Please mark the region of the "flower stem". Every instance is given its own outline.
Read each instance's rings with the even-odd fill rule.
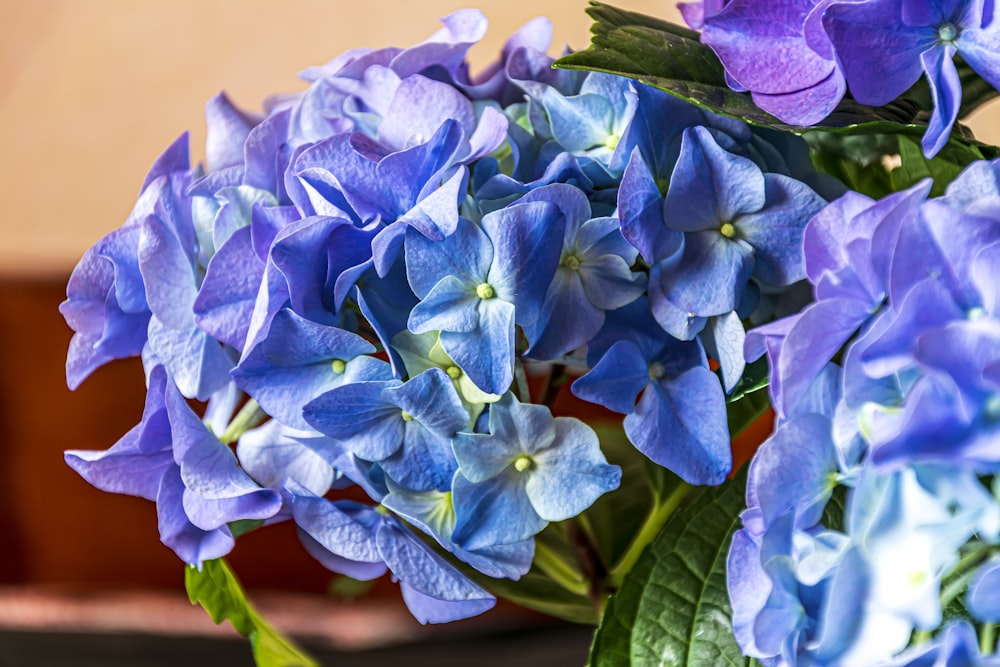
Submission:
[[[988,656],[993,654],[996,644],[996,624],[992,623],[986,623],[981,627],[980,640],[980,651],[983,656]]]
[[[602,556],[592,527],[585,515],[581,514],[565,523],[567,538],[588,585],[586,592],[599,617],[602,615],[610,595],[615,589],[610,585],[607,566]]]
[[[531,402],[530,391],[523,363],[520,359],[515,359],[514,374],[516,385],[516,391],[518,395],[518,399],[523,403]]]
[[[262,423],[267,418],[267,414],[262,410],[254,399],[249,399],[243,406],[227,427],[225,431],[219,439],[224,443],[229,444],[235,442],[247,431]]]
[[[942,590],[940,597],[940,606],[942,611],[965,590],[969,582],[975,574],[977,565],[988,558],[994,549],[993,545],[977,544],[967,554],[962,557],[952,573],[952,578]]]
[[[564,589],[577,596],[586,596],[589,586],[583,575],[564,561],[551,549],[540,540],[536,540],[534,563],[545,575]]]
[[[616,587],[632,568],[647,545],[655,538],[669,518],[692,489],[691,485],[682,482],[664,498],[658,501],[628,549],[617,565],[612,569],[610,579],[612,584]]]
[[[562,379],[565,375],[565,368],[564,364],[552,363],[551,370],[544,389],[540,403],[552,409],[553,408],[560,384]]]

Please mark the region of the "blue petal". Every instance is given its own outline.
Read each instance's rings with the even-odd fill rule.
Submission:
[[[442,332],[440,340],[444,350],[469,377],[475,385],[487,393],[504,394],[513,382],[514,350],[514,329],[515,307],[499,298],[494,298],[479,301],[479,323],[477,328],[467,333]]]
[[[920,58],[930,86],[933,105],[933,111],[922,141],[923,152],[928,158],[932,158],[942,149],[949,139],[953,125],[957,119],[962,99],[962,87],[958,72],[953,60],[956,50],[953,44],[943,44],[920,54]]]
[[[293,516],[297,525],[325,549],[343,558],[364,563],[382,563],[382,558],[377,548],[375,536],[382,519],[373,509],[353,502],[334,503],[320,497],[297,496],[294,501]]]
[[[461,475],[457,475],[453,483],[452,491],[457,521],[452,537],[455,543],[468,550],[475,550],[523,541],[540,532],[549,523],[540,517],[532,505],[525,488],[526,478],[511,466],[504,472],[483,482],[471,483]]]
[[[649,364],[635,344],[629,341],[620,341],[615,343],[591,370],[572,384],[572,393],[578,397],[624,414],[633,413],[636,407],[636,396],[650,383]]]
[[[444,276],[451,276],[466,284],[477,285],[485,280],[495,252],[489,239],[478,226],[462,218],[453,233],[441,242],[432,241],[415,230],[406,230],[406,259],[407,277],[414,294],[423,299]]]
[[[589,507],[600,495],[618,488],[621,477],[621,468],[608,464],[601,450],[597,435],[588,425],[574,418],[556,418],[555,423],[556,434],[553,445],[532,455],[533,466],[527,472],[529,476],[525,488],[532,505],[540,517],[549,521],[560,521],[576,516]]]
[[[383,398],[405,410],[415,420],[439,437],[450,438],[467,423],[469,417],[458,395],[451,378],[440,368],[431,368],[416,376],[401,385],[388,388],[383,392]]]
[[[238,350],[243,349],[265,266],[255,253],[251,243],[251,229],[247,227],[236,231],[211,259],[193,307],[196,325],[214,338]]]
[[[687,232],[716,229],[724,222],[734,222],[738,215],[759,211],[765,204],[764,176],[758,167],[748,159],[732,154],[718,146],[707,128],[698,126],[684,130],[680,156],[672,174],[663,209],[664,220],[670,228]]]
[[[384,521],[378,530],[376,540],[379,552],[395,576],[415,592],[420,594],[416,612],[430,613],[423,620],[433,622],[451,620],[446,611],[444,617],[438,616],[442,609],[436,605],[426,606],[426,597],[439,601],[462,604],[443,607],[463,615],[480,613],[495,603],[494,597],[474,583],[436,554],[413,534],[389,521]]]
[[[215,392],[224,387],[230,382],[229,374],[234,362],[221,345],[192,323],[182,330],[167,327],[155,317],[150,320],[148,346],[167,370],[171,378],[183,394],[187,397],[205,401]]]
[[[179,475],[169,474],[164,476],[157,495],[157,508],[159,535],[162,542],[171,549],[186,563],[200,567],[203,562],[223,557],[232,550],[236,542],[227,526],[215,530],[205,531],[192,524],[185,513],[182,504],[184,486]]]
[[[969,585],[966,595],[966,606],[976,620],[986,623],[995,623],[1000,621],[1000,559],[994,558],[979,568]]]
[[[718,378],[706,368],[696,367],[675,379],[654,384],[644,392],[633,414],[627,416],[624,423],[627,435],[637,448],[653,461],[671,470],[691,484],[714,485],[721,483],[730,470],[732,464],[724,396]]]
[[[90,484],[106,492],[125,494],[155,500],[161,481],[165,474],[177,474],[170,470],[176,466],[170,449],[152,453],[140,451],[138,440],[144,425],[140,424],[133,428],[107,451],[72,450],[65,452],[64,457],[67,464]]]
[[[407,324],[409,330],[418,334],[438,330],[460,333],[468,333],[474,331],[479,325],[479,308],[481,301],[476,291],[476,285],[464,282],[457,277],[448,275],[442,278],[411,311]]]
[[[697,316],[706,317],[723,314],[738,308],[740,296],[751,274],[753,267],[753,249],[744,241],[737,239],[728,239],[715,230],[686,233],[682,257],[676,262],[660,269],[660,286],[669,301]]]
[[[453,600],[449,599],[442,600],[437,597],[421,593],[418,588],[401,581],[400,588],[404,601],[412,615],[421,623],[446,623],[467,618],[478,615],[492,608],[497,601],[483,589],[481,596],[470,599]]]
[[[484,216],[482,225],[496,249],[488,275],[488,281],[493,287],[497,297],[514,304],[517,324],[529,325],[538,317],[546,291],[558,264],[565,232],[566,220],[559,207],[546,201],[512,205]],[[552,239],[559,239],[560,243],[552,243]]]
[[[146,291],[150,309],[160,320],[172,328],[181,328],[192,325],[194,321],[191,308],[197,294],[192,258],[187,253],[168,225],[156,217],[149,217],[143,223],[138,248],[140,268],[147,286]]]

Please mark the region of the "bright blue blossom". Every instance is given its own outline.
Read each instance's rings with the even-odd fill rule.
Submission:
[[[440,623],[476,615],[495,605],[495,598],[462,574],[418,538],[396,518],[379,512],[373,508],[349,501],[331,502],[321,498],[304,496],[296,499],[294,507],[295,520],[300,530],[300,537],[307,549],[328,568],[362,580],[374,578],[388,570],[399,580],[404,600],[413,615],[422,623]]]
[[[651,460],[671,470],[691,484],[719,484],[732,467],[728,428],[725,418],[725,399],[718,377],[709,370],[703,347],[696,341],[680,341],[663,332],[651,318],[646,299],[641,299],[615,313],[601,337],[608,345],[590,371],[574,383],[572,388],[574,395],[627,415],[623,424],[630,441]]]
[[[587,508],[601,495],[618,487],[622,473],[618,466],[609,465],[600,450],[597,436],[589,426],[573,418],[553,418],[547,407],[521,403],[509,395],[489,408],[489,434],[459,433],[454,440],[454,452],[460,468],[452,488],[456,519],[453,540],[464,548],[474,550],[487,546],[517,543],[534,536],[551,521],[559,521],[575,516]]]
[[[479,388],[489,393],[504,394],[513,380],[515,325],[530,326],[539,316],[544,298],[560,257],[561,245],[548,242],[552,238],[564,238],[565,217],[558,206],[543,200],[510,206],[484,216],[480,227],[463,218],[454,233],[442,242],[434,242],[415,232],[408,232],[406,239],[407,276],[413,290],[421,300],[410,313],[408,327],[415,334],[440,329],[442,347]]]
[[[364,460],[379,463],[389,477],[402,486],[416,490],[447,490],[456,467],[449,440],[468,422],[468,415],[448,375],[435,367],[403,383],[397,380],[383,381],[361,381],[342,385],[326,392],[306,405],[303,414],[306,422],[315,429],[340,441],[354,454]]]

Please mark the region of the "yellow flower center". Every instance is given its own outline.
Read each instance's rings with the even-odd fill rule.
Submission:
[[[489,299],[494,297],[494,290],[492,286],[487,283],[482,283],[477,286],[476,291],[477,296],[481,299]]]

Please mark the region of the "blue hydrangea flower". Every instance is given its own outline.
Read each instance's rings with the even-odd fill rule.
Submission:
[[[590,204],[582,191],[568,184],[553,184],[531,191],[518,202],[547,201],[558,205],[566,221],[566,225],[558,267],[546,293],[539,318],[524,331],[531,344],[526,354],[537,359],[555,358],[571,352],[591,339],[603,325],[606,311],[617,309],[637,299],[645,291],[645,275],[631,270],[637,254],[621,234],[618,219],[614,217],[592,217]]]
[[[462,218],[454,233],[442,242],[433,242],[417,232],[408,232],[406,238],[406,270],[411,288],[421,300],[410,313],[408,327],[413,333],[441,330],[441,346],[479,388],[490,394],[505,394],[513,379],[514,349],[514,325],[528,326],[538,318],[544,297],[559,260],[561,246],[549,242],[551,238],[564,238],[565,219],[559,207],[546,201],[513,205],[484,216],[480,227]]]
[[[650,315],[646,299],[639,299],[631,305],[619,310],[595,342],[600,350],[602,338],[610,343],[588,373],[574,382],[571,389],[576,396],[627,415],[624,424],[628,439],[649,458],[693,484],[720,484],[732,466],[724,395],[718,377],[709,369],[703,348],[697,341],[680,341],[663,332]]]
[[[788,123],[810,125],[818,123],[832,112],[846,92],[846,84],[829,37],[823,29],[822,18],[829,5],[837,3],[829,0],[774,0],[764,3],[751,0],[730,0],[724,3],[710,2],[711,6],[698,17],[704,24],[702,40],[713,49],[724,65],[729,82],[736,90],[749,90],[757,106]]]
[[[70,388],[77,388],[91,372],[111,360],[139,355],[146,343],[148,323],[151,316],[142,275],[138,263],[138,246],[142,221],[156,213],[158,201],[170,196],[175,179],[185,184],[189,181],[188,138],[185,134],[172,143],[155,162],[146,177],[133,210],[123,226],[109,233],[85,253],[71,275],[67,288],[67,300],[60,305],[60,310],[74,334],[67,357],[67,382]]]
[[[460,469],[451,487],[457,522],[451,539],[468,550],[520,542],[538,533],[551,521],[560,521],[578,515],[603,494],[618,487],[621,475],[620,467],[608,464],[600,449],[598,438],[590,427],[574,418],[554,418],[545,406],[522,404],[509,394],[489,408],[489,434],[458,433],[452,443]]]
[[[495,598],[462,574],[416,536],[397,519],[370,507],[349,501],[331,502],[323,498],[303,496],[295,499],[294,515],[301,540],[308,551],[329,569],[362,580],[375,578],[388,570],[399,580],[404,600],[414,617],[422,623],[442,623],[478,615],[494,606]]]
[[[389,477],[406,488],[423,491],[448,489],[456,467],[450,440],[468,421],[468,415],[448,375],[435,367],[403,383],[397,380],[385,381],[364,381],[345,384],[330,390],[308,403],[303,410],[304,419],[311,427],[343,443],[353,454],[366,461],[377,462]]]
[[[650,295],[654,314],[659,312],[663,301],[692,317],[708,317],[720,315],[739,309],[741,295],[751,276],[768,285],[786,286],[805,276],[801,250],[802,231],[808,221],[826,203],[802,182],[776,174],[765,174],[749,160],[729,153],[718,145],[705,127],[685,129],[681,151],[664,200],[663,221],[668,227],[685,234],[679,257],[671,257],[655,265],[650,274]],[[657,316],[659,321],[676,337],[685,337],[669,318]]]
[[[303,318],[287,307],[275,315],[265,337],[247,353],[232,373],[235,382],[252,396],[270,416],[289,426],[300,429],[310,428],[302,416],[302,409],[308,402],[331,389],[349,383],[392,379],[391,369],[386,362],[366,355],[375,352],[375,347],[358,335],[336,327],[322,325]]]

